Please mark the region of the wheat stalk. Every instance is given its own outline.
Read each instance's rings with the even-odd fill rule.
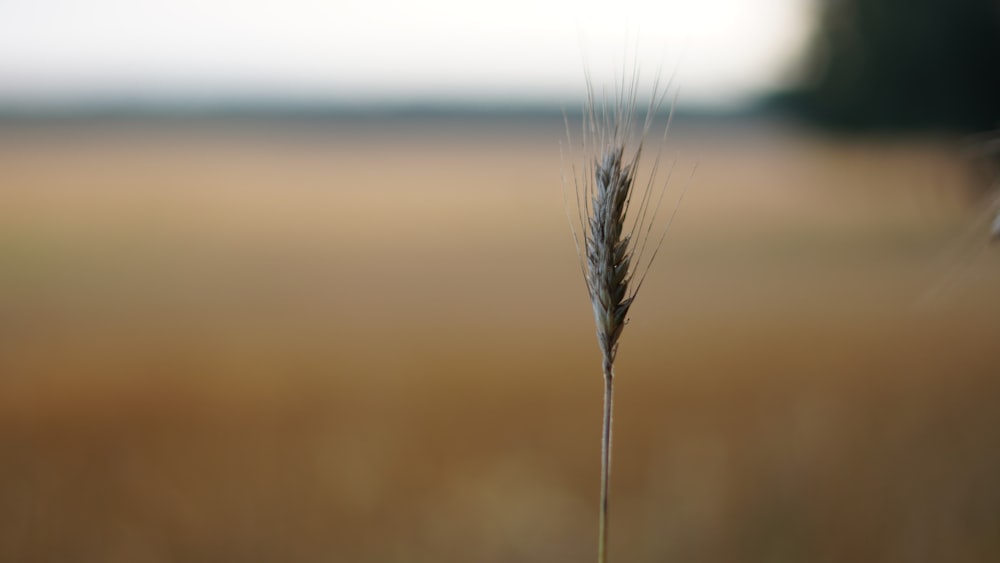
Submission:
[[[634,67],[628,80],[623,77],[617,90],[596,95],[591,78],[587,75],[587,95],[579,146],[583,161],[572,165],[574,199],[565,198],[572,232],[595,318],[598,342],[603,358],[604,393],[598,547],[598,563],[607,563],[608,511],[611,450],[614,365],[619,339],[628,320],[628,313],[675,216],[687,187],[682,189],[665,224],[659,220],[666,186],[673,168],[671,163],[664,182],[657,181],[662,152],[657,154],[644,183],[637,183],[637,169],[645,142],[670,89],[661,87],[658,79],[654,84],[648,106],[641,112],[638,100],[639,75]],[[673,113],[673,103],[662,132],[665,138]],[[567,118],[567,137],[573,139]],[[568,212],[574,205],[576,213]]]

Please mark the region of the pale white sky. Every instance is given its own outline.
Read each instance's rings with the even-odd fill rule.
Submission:
[[[375,102],[452,101],[523,102],[538,101],[571,102],[581,97],[584,64],[592,70],[597,81],[610,79],[610,73],[637,54],[640,69],[647,74],[675,72],[682,87],[682,101],[704,104],[734,104],[779,83],[793,67],[811,27],[811,0],[510,0],[483,2],[451,0],[0,0],[0,102],[37,103],[114,98],[145,98],[188,101],[233,97]]]

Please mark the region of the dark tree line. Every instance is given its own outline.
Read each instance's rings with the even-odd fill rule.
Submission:
[[[775,103],[810,120],[832,128],[861,131],[931,129],[961,131],[983,131],[1000,128],[1000,0],[816,0],[821,3],[818,30],[803,67],[802,81],[797,88],[776,98]]]

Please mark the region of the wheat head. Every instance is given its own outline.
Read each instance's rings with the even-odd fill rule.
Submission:
[[[575,213],[568,213],[596,323],[598,340],[607,373],[613,365],[620,337],[627,322],[629,310],[674,218],[684,191],[680,192],[666,221],[661,220],[664,197],[673,167],[669,164],[665,180],[660,174],[662,152],[658,151],[650,168],[641,181],[636,176],[645,143],[671,89],[654,82],[649,104],[640,108],[638,100],[638,73],[633,71],[631,78],[612,91],[596,92],[589,76],[582,128],[575,150],[580,155],[572,166],[573,199],[566,197],[567,209],[575,207]],[[672,103],[663,130],[664,138],[672,120]],[[567,119],[567,134],[573,146],[573,135]]]

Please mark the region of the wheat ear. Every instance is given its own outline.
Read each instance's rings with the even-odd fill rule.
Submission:
[[[598,563],[607,563],[609,480],[610,476],[614,363],[620,337],[626,324],[629,310],[675,215],[686,189],[681,190],[668,220],[664,223],[658,219],[670,173],[662,183],[656,178],[661,164],[659,151],[645,183],[637,184],[636,171],[645,141],[669,90],[655,82],[649,104],[642,116],[637,102],[638,73],[634,69],[629,80],[623,79],[617,91],[596,96],[589,74],[587,78],[587,97],[581,134],[583,162],[572,167],[576,213],[568,215],[595,318],[598,342],[603,358],[604,394],[598,548]],[[672,117],[673,103],[663,132],[665,136]],[[567,119],[567,135],[572,139]],[[566,197],[567,209],[572,206]]]

